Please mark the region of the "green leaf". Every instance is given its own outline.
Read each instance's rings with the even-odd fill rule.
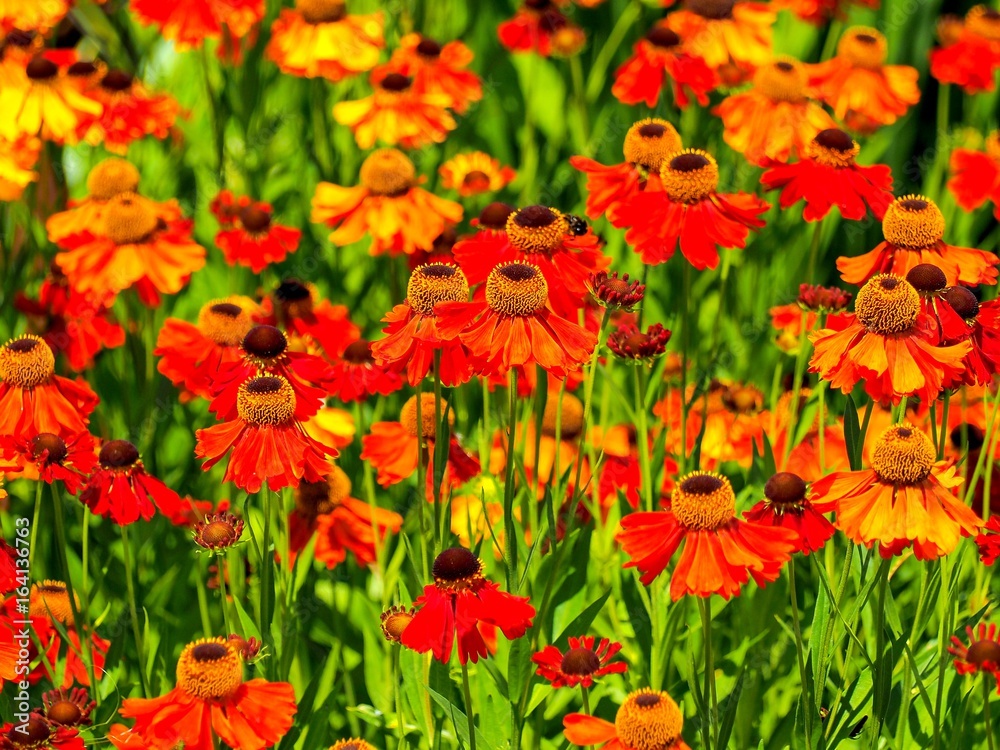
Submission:
[[[443,708],[446,714],[452,722],[459,737],[465,747],[469,747],[470,739],[467,716],[460,706],[453,703],[447,698],[428,686],[426,689],[434,701]],[[475,731],[477,746],[492,750],[500,750],[499,746],[486,737],[477,726]]]
[[[557,635],[555,642],[561,641],[565,636],[572,635],[584,635],[604,606],[611,594],[610,588],[600,597],[589,605]]]

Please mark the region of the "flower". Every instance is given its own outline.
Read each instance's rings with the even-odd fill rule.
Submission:
[[[499,40],[506,49],[516,53],[533,51],[542,56],[547,57],[553,53],[553,39],[557,31],[574,26],[558,8],[553,0],[525,0],[517,10],[514,17],[499,24],[497,30]]]
[[[775,0],[774,7],[781,9],[787,8],[800,19],[816,26],[822,26],[831,20],[843,20],[852,5],[874,9],[879,8],[880,0]]]
[[[264,301],[262,313],[254,317],[258,322],[284,328],[293,341],[300,341],[308,351],[312,345],[317,345],[327,358],[333,358],[359,337],[360,329],[350,321],[347,307],[343,305],[333,305],[327,300],[320,299],[316,286],[291,277],[281,281],[270,297]]]
[[[732,94],[711,111],[719,115],[724,125],[724,140],[732,148],[745,156],[753,164],[765,164],[771,161],[786,162],[792,154],[804,154],[811,140],[820,132],[826,129],[836,128],[836,124],[820,105],[809,98],[808,73],[802,63],[788,56],[779,56],[772,62],[757,69],[753,78],[753,87],[748,91]]]
[[[411,79],[414,93],[446,97],[448,102],[445,106],[463,115],[473,103],[483,99],[482,85],[478,76],[467,68],[475,55],[465,44],[457,40],[442,45],[432,38],[416,33],[410,33],[402,37],[388,64],[388,68]]]
[[[447,339],[459,337],[468,349],[480,375],[504,373],[515,367],[522,369],[535,363],[555,377],[563,377],[589,359],[597,343],[596,335],[551,311],[547,306],[549,298],[549,285],[539,267],[529,263],[510,261],[497,266],[486,279],[484,295],[472,302],[439,302],[435,307],[439,335]]]
[[[835,205],[846,220],[862,220],[866,215],[869,208],[880,221],[893,198],[891,169],[885,165],[860,166],[854,161],[860,150],[859,145],[844,131],[834,128],[821,131],[807,144],[797,163],[787,164],[768,162],[768,170],[761,176],[761,182],[767,190],[781,189],[780,206],[786,209],[800,200],[805,200],[803,218],[807,221],[821,221]]]
[[[457,635],[459,660],[463,665],[470,661],[474,663],[488,655],[487,647],[479,628],[485,624],[497,626],[508,640],[520,639],[531,626],[536,612],[527,599],[500,591],[498,585],[483,578],[481,560],[462,547],[452,547],[439,554],[433,564],[434,583],[424,587],[423,594],[414,602],[417,611],[400,636],[401,644],[420,653],[432,652],[433,657],[444,663],[449,662]]]
[[[191,221],[164,222],[156,204],[134,193],[122,193],[110,199],[101,214],[102,220],[95,233],[88,231],[65,238],[60,245],[63,249],[55,256],[55,262],[75,290],[98,297],[112,296],[135,285],[140,301],[151,307],[159,305],[160,294],[175,294],[182,289],[192,274],[204,266],[206,250],[191,239]]]
[[[890,400],[894,403],[916,394],[926,403],[933,401],[942,389],[960,380],[964,369],[962,358],[972,349],[969,341],[939,348],[935,345],[933,327],[927,316],[922,314],[919,294],[906,279],[890,274],[880,274],[871,278],[857,294],[854,316],[846,315],[837,322],[838,328],[815,331],[809,337],[815,348],[809,369],[846,394],[860,381],[864,381],[865,391],[874,400]]]
[[[155,26],[165,38],[173,41],[179,50],[183,50],[200,47],[206,39],[218,39],[228,34],[240,39],[250,33],[252,27],[263,19],[265,12],[265,0],[177,0],[166,4],[158,0],[131,0],[130,7],[141,23]]]
[[[557,209],[540,205],[532,205],[515,211],[508,216],[505,227],[506,242],[499,242],[500,238],[482,234],[457,242],[453,249],[455,258],[471,285],[483,283],[497,268],[510,263],[529,264],[538,269],[547,284],[549,306],[559,316],[575,319],[587,296],[589,275],[610,266],[611,259],[601,253],[601,241],[588,230],[582,235],[573,231],[568,217]]]
[[[132,142],[148,135],[161,139],[167,137],[179,113],[179,103],[168,94],[150,94],[142,83],[126,72],[113,69],[104,74],[97,85],[83,90],[87,96],[100,104],[102,108],[100,115],[86,127],[80,129],[80,135],[90,144],[101,144],[112,153],[125,154]]]
[[[613,673],[624,673],[628,666],[623,662],[611,662],[621,649],[621,644],[602,637],[595,647],[596,639],[592,636],[571,637],[567,639],[569,647],[564,654],[555,645],[550,645],[532,656],[532,662],[538,665],[536,673],[556,688],[565,686],[574,687],[578,685],[588,688],[593,685],[595,677]]]
[[[885,65],[887,54],[887,41],[884,35],[876,29],[868,27],[853,27],[848,29],[840,39],[836,57],[812,66],[809,72],[809,84],[814,88],[817,97],[832,108],[835,116],[853,130],[864,133],[872,133],[880,127],[892,124],[920,100],[919,73],[915,67],[899,65]]]
[[[950,170],[952,175],[947,184],[949,191],[953,194],[958,205],[965,211],[971,211],[980,207],[988,200],[994,204],[994,216],[1000,221],[1000,130],[995,130],[987,137],[985,145],[985,153],[966,149],[955,149],[950,156]]]
[[[169,516],[175,514],[183,504],[178,494],[166,486],[163,482],[147,473],[136,447],[130,442],[123,440],[112,440],[103,444],[98,456],[98,467],[90,476],[80,495],[80,501],[89,507],[92,512],[110,519],[123,527],[140,519],[149,520],[157,510]]]
[[[0,201],[7,202],[19,200],[28,184],[37,181],[39,175],[34,171],[41,149],[41,142],[35,135],[22,135],[15,139],[10,139],[0,136]]]
[[[609,335],[607,343],[610,350],[620,358],[646,364],[665,353],[665,348],[670,339],[672,332],[658,323],[648,327],[644,334],[637,326],[629,324],[620,326]]]
[[[248,378],[237,389],[235,418],[226,417],[226,422],[196,431],[195,456],[206,459],[202,470],[208,470],[232,450],[223,481],[230,481],[250,493],[259,492],[265,482],[273,492],[288,486],[297,487],[301,480],[318,481],[330,471],[330,465],[325,456],[335,457],[339,451],[310,437],[304,430],[296,415],[296,393],[288,380],[280,375],[267,374]]]
[[[450,103],[448,95],[419,93],[412,88],[413,80],[409,77],[381,68],[374,70],[370,78],[375,93],[359,100],[337,102],[332,109],[336,122],[351,128],[358,146],[363,149],[370,149],[379,141],[391,146],[396,145],[409,149],[421,148],[434,143],[441,143],[457,123],[447,109]]]
[[[854,542],[871,548],[877,542],[882,557],[889,558],[912,546],[917,559],[931,560],[951,553],[957,546],[960,538],[974,535],[984,523],[952,493],[963,482],[955,467],[936,461],[936,453],[930,438],[907,421],[889,428],[879,438],[871,455],[869,470],[833,473],[813,484],[813,504],[819,512],[836,511],[836,526]]]
[[[708,106],[708,95],[719,83],[718,75],[705,62],[702,58],[690,52],[679,35],[668,27],[660,24],[655,26],[635,44],[633,54],[616,70],[612,93],[623,104],[637,104],[644,101],[649,108],[656,107],[662,90],[669,83],[676,106],[683,110],[690,102],[690,94],[696,98],[700,106]]]
[[[718,474],[696,471],[683,476],[673,489],[669,510],[631,513],[622,519],[623,530],[617,537],[625,553],[632,559],[624,567],[636,567],[642,572],[641,581],[647,586],[663,571],[682,543],[684,547],[671,577],[670,596],[675,602],[686,594],[707,597],[714,593],[727,599],[739,593],[751,574],[759,584],[776,579],[782,564],[787,561],[797,545],[798,533],[781,527],[774,527],[738,518],[735,512],[736,499],[728,479]]]
[[[267,681],[263,679],[243,680],[243,661],[237,646],[225,638],[206,638],[189,643],[183,650],[177,663],[175,688],[163,696],[151,699],[129,698],[123,701],[120,711],[121,717],[137,719],[132,731],[158,750],[168,750],[180,743],[191,750],[211,750],[215,745],[215,736],[236,750],[259,750],[276,744],[291,728],[296,709],[293,687],[288,683]]]
[[[819,285],[813,285],[802,283],[799,289],[798,304],[805,309],[815,312],[822,312],[835,313],[845,310],[853,295],[835,287],[826,287]]]
[[[330,393],[338,399],[346,403],[364,401],[375,395],[390,395],[403,387],[403,379],[400,374],[393,366],[388,364],[382,365],[377,363],[373,351],[373,344],[366,339],[357,338],[344,349],[334,362],[329,387]],[[392,316],[391,311],[386,317]]]
[[[1000,367],[1000,304],[995,299],[980,305],[973,293],[965,287],[953,286],[944,290],[940,306],[950,312],[950,316],[961,321],[958,334],[952,337],[942,324],[941,328],[944,345],[966,340],[972,345],[964,361],[965,366],[964,381],[968,386],[989,386]]]
[[[720,173],[715,159],[704,151],[685,149],[664,160],[659,171],[664,190],[655,192],[647,191],[633,196],[620,210],[618,218],[621,224],[629,227],[625,238],[640,255],[644,263],[656,265],[667,261],[679,246],[684,257],[698,270],[717,267],[719,260],[717,247],[744,248],[750,228],[761,228],[765,222],[759,218],[770,206],[755,195],[745,193],[727,194],[716,193]]]
[[[796,473],[780,472],[773,475],[766,483],[764,489],[765,499],[746,512],[745,518],[750,521],[764,525],[780,526],[795,531],[799,537],[798,550],[807,555],[818,551],[835,532],[835,527],[820,513],[814,508],[807,496],[807,484]]]
[[[22,62],[12,59],[4,60],[0,68],[0,80],[4,81],[0,94],[0,110],[9,114],[0,120],[0,136],[14,142],[23,136],[36,136],[59,145],[76,143],[79,139],[78,133],[101,114],[101,105],[79,92],[66,75],[66,69],[47,57],[39,55]]]
[[[88,692],[82,688],[75,688],[71,690],[57,689],[44,693],[42,697],[45,718],[50,724],[62,727],[72,727],[91,724],[90,715],[97,705],[95,700],[90,700]]]
[[[394,307],[382,320],[388,324],[383,330],[387,337],[372,344],[371,353],[378,365],[399,372],[405,371],[410,385],[415,387],[425,378],[440,352],[440,366],[435,373],[444,385],[451,387],[467,382],[473,371],[464,345],[458,339],[444,340],[437,333],[435,305],[440,302],[451,301],[466,302],[469,294],[469,284],[461,270],[452,263],[429,263],[416,268],[411,275],[407,287],[407,296],[403,303]]]
[[[40,0],[26,4],[21,0],[0,0],[0,35],[5,35],[15,31],[27,32],[36,31],[45,34],[56,28],[69,11],[72,0]]]
[[[440,198],[419,187],[413,162],[397,149],[380,149],[369,155],[361,165],[359,186],[351,188],[320,181],[313,196],[311,221],[335,228],[329,239],[337,246],[352,244],[370,233],[372,241],[369,250],[372,255],[405,253],[412,254],[420,250],[431,251],[436,238],[450,225],[462,220],[461,205]]]
[[[15,459],[21,471],[30,466],[41,481],[51,484],[58,480],[62,482],[69,493],[75,495],[97,463],[92,436],[86,432],[61,435],[47,432],[31,433],[22,432],[18,435],[0,435],[0,456],[7,460]]]
[[[993,565],[1000,556],[1000,516],[996,515],[991,515],[980,531],[975,540],[979,551],[981,562],[988,566]]]
[[[415,615],[416,610],[412,608],[408,609],[400,605],[394,605],[380,614],[380,626],[384,636],[389,643],[399,644],[403,632]]]
[[[618,710],[614,724],[586,714],[574,713],[563,718],[565,737],[571,744],[581,746],[599,745],[606,750],[691,750],[681,736],[683,724],[683,713],[675,701],[666,693],[644,688],[629,694]]]
[[[659,178],[662,163],[682,148],[680,137],[672,124],[665,120],[654,118],[646,118],[633,124],[626,134],[623,147],[625,162],[611,166],[605,166],[589,158],[582,156],[570,156],[570,164],[587,175],[587,192],[586,215],[594,220],[606,214],[609,221],[616,227],[623,226],[618,215],[619,209],[640,192],[663,190]]]
[[[463,197],[501,190],[515,178],[516,172],[509,167],[501,166],[498,160],[481,151],[475,151],[468,153],[459,153],[440,166],[439,171],[442,178],[442,187],[446,189],[454,189]]]
[[[966,626],[968,646],[955,636],[951,636],[951,640],[954,645],[947,649],[955,657],[954,666],[960,675],[983,673],[992,675],[998,684],[998,691],[1000,691],[1000,637],[998,637],[998,628],[996,624],[987,625],[981,621],[975,631],[972,626]]]
[[[434,457],[437,432],[435,398],[432,393],[423,393],[420,398],[420,417],[418,429],[417,406],[417,396],[410,397],[401,409],[398,422],[377,422],[372,425],[370,434],[363,437],[361,459],[370,462],[377,472],[377,482],[384,487],[394,485],[406,479],[416,471],[421,456],[419,439],[421,435],[425,449],[422,460],[429,462]],[[465,453],[453,433],[448,448],[448,459],[442,483],[448,486],[460,486],[481,471],[478,461]],[[454,411],[449,409],[446,401],[442,399],[438,408],[442,416],[446,414],[450,428],[454,422]],[[433,471],[427,471],[427,500],[433,500]]]
[[[968,11],[963,22],[946,16],[939,20],[937,30],[943,46],[932,50],[930,56],[930,74],[943,84],[958,84],[968,95],[995,89],[995,73],[1000,64],[1000,12],[983,5],[977,5]]]
[[[19,719],[17,723],[6,723],[0,726],[0,749],[5,750],[75,750],[84,750],[85,744],[76,729],[51,725],[41,713],[31,712],[24,721]]]
[[[30,333],[10,340],[0,348],[0,435],[33,435],[44,432],[59,433],[85,433],[89,416],[98,403],[98,397],[84,380],[72,380],[54,374],[55,358],[53,351],[43,339]]]
[[[225,365],[238,362],[242,355],[241,343],[254,324],[253,317],[260,307],[248,297],[233,296],[208,301],[199,312],[197,324],[169,317],[159,332],[153,354],[161,358],[156,368],[175,385],[181,387],[188,393],[205,398],[211,398],[213,387]]]
[[[219,232],[214,240],[230,265],[240,265],[250,267],[254,274],[260,274],[269,264],[282,262],[287,255],[296,251],[301,235],[301,230],[272,223],[273,216],[271,206],[266,203],[252,203],[240,209],[234,227]]]
[[[996,266],[1000,260],[995,254],[979,249],[950,246],[942,241],[945,225],[943,214],[934,202],[922,195],[905,195],[890,204],[882,220],[882,229],[885,240],[870,252],[854,258],[843,257],[837,258],[837,266],[843,280],[860,286],[877,273],[890,273],[903,276],[916,264],[929,263],[943,269],[949,285],[960,284],[975,286],[981,284],[996,284],[998,273]]]
[[[239,542],[243,532],[244,524],[243,520],[228,512],[207,514],[202,520],[195,523],[193,533],[195,543],[199,546],[212,551],[220,551],[234,546]]]
[[[348,15],[344,0],[296,0],[295,9],[283,9],[271,28],[271,38],[265,52],[266,56],[277,64],[281,71],[293,75],[312,78],[320,76],[335,82],[372,69],[379,61],[380,52],[384,45],[383,34],[384,17],[381,12],[363,15]]]

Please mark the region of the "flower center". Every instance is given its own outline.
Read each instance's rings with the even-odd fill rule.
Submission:
[[[901,277],[888,274],[879,274],[872,277],[858,293],[855,305],[855,312],[858,320],[871,332],[886,335],[905,332],[913,326],[920,312],[920,298],[915,288]]]
[[[596,653],[590,648],[577,647],[569,650],[564,654],[561,661],[560,670],[563,674],[584,676],[594,674],[600,667],[600,659]]]
[[[474,583],[482,578],[482,563],[472,552],[460,547],[454,547],[445,550],[435,558],[432,569],[435,582],[439,587],[449,590],[461,590],[471,587]]]
[[[279,426],[288,423],[293,417],[295,410],[295,397],[293,389],[287,380],[280,376],[260,376],[249,379],[239,387],[237,395],[237,410],[239,417],[249,424]]]
[[[150,201],[134,193],[123,193],[110,199],[103,216],[105,236],[117,245],[123,245],[141,243],[157,229],[159,221],[153,206]]]
[[[132,193],[137,190],[140,176],[136,167],[124,159],[113,157],[104,160],[94,167],[88,175],[87,184],[88,191],[91,197],[99,201],[107,201],[116,196],[123,193]]]
[[[243,682],[242,661],[237,648],[224,638],[200,639],[188,644],[183,651],[177,663],[177,686],[189,695],[204,700],[214,700],[223,699],[235,693]]]
[[[472,170],[465,175],[462,180],[463,185],[470,190],[481,191],[488,190],[490,185],[490,176],[481,170]]]
[[[775,102],[803,102],[806,98],[805,94],[808,78],[806,71],[800,62],[792,58],[783,56],[771,64],[763,66],[757,70],[753,78],[754,88],[768,98]]]
[[[374,358],[371,352],[371,345],[369,341],[365,339],[358,339],[347,346],[341,357],[347,363],[360,366],[364,365],[368,365],[374,362]]]
[[[843,130],[832,128],[819,132],[805,149],[805,156],[825,166],[839,169],[853,166],[861,147]]]
[[[113,92],[120,92],[128,90],[132,85],[134,79],[132,75],[124,71],[115,69],[107,72],[101,81],[101,86],[106,89]]]
[[[923,296],[931,296],[947,287],[946,276],[942,270],[933,264],[918,264],[907,273],[906,280]]]
[[[59,464],[66,458],[68,451],[66,444],[62,438],[52,433],[40,433],[32,438],[30,444],[32,457],[37,460],[41,457],[43,453],[46,453],[45,463],[48,465]]]
[[[629,695],[618,710],[615,721],[616,734],[620,742],[631,750],[670,750],[681,735],[683,724],[683,715],[680,709],[670,696],[664,692],[654,692],[647,688]]]
[[[98,67],[93,62],[85,61],[78,61],[69,66],[66,72],[67,76],[79,78],[86,78],[92,75],[98,71]]]
[[[663,161],[660,172],[662,182],[670,200],[674,202],[690,204],[699,202],[714,193],[718,185],[719,173],[716,161],[707,152],[693,149],[686,149]]]
[[[398,196],[404,194],[415,184],[416,176],[415,168],[411,160],[399,150],[393,149],[381,149],[374,152],[365,159],[360,170],[360,180],[362,185],[374,195],[389,196]]]
[[[681,139],[673,125],[665,120],[654,118],[647,118],[634,123],[629,129],[624,140],[623,151],[626,162],[637,165],[652,171],[659,171],[664,162],[670,155],[675,154],[682,148]]]
[[[201,333],[220,346],[235,347],[241,343],[254,325],[248,312],[241,306],[233,302],[222,300],[209,302],[199,311],[198,328]]]
[[[681,44],[681,38],[672,30],[664,26],[656,26],[646,34],[646,40],[655,46],[666,49],[675,47]]]
[[[752,414],[758,412],[763,408],[764,394],[758,389],[752,386],[742,385],[727,389],[722,398],[724,404],[729,411],[738,414]]]
[[[52,79],[58,74],[58,66],[50,60],[40,56],[32,59],[26,66],[26,74],[29,79],[37,81],[44,81]]]
[[[439,302],[452,301],[468,301],[469,287],[465,274],[456,265],[448,263],[431,263],[417,267],[411,275],[407,287],[407,300],[414,311],[422,315],[434,316],[434,306]]]
[[[407,610],[402,607],[395,606],[382,613],[381,618],[381,628],[385,638],[391,642],[400,643],[403,632],[412,620],[414,615],[412,610]]]
[[[381,81],[378,85],[382,90],[397,93],[402,92],[409,89],[412,84],[412,78],[398,73],[388,73]]]
[[[420,405],[421,409],[420,419],[421,431],[424,439],[434,439],[436,435],[435,398],[433,393],[423,393],[421,397]],[[417,419],[417,396],[411,396],[400,410],[400,423],[412,437],[416,438],[418,434]],[[439,411],[443,414],[447,412],[447,403],[446,399],[441,399]],[[454,423],[454,414],[449,412],[449,425]]]
[[[219,515],[215,520],[211,521],[201,529],[198,535],[198,542],[211,549],[227,547],[238,541],[240,535],[237,531],[235,524],[227,518]]]
[[[29,616],[48,618],[71,627],[74,623],[73,611],[71,607],[66,585],[60,581],[46,580],[41,583],[32,586],[29,599]]]
[[[548,298],[548,285],[538,267],[528,263],[510,262],[498,266],[489,274],[486,284],[486,300],[492,310],[502,315],[517,316],[528,316],[545,306]]]
[[[267,231],[271,223],[271,216],[270,212],[258,206],[248,206],[241,209],[240,214],[240,221],[246,230],[251,233],[263,233]]]
[[[317,482],[301,482],[295,494],[296,507],[303,515],[310,517],[331,512],[333,508],[339,505],[350,496],[352,489],[351,481],[345,472],[338,466],[332,466],[331,471],[324,480]]]
[[[838,55],[846,60],[853,66],[873,70],[879,69],[885,61],[887,56],[887,42],[885,36],[876,29],[868,27],[860,27],[849,30],[840,40],[838,46]]]
[[[996,665],[1000,665],[1000,643],[993,640],[986,639],[984,640],[979,640],[971,644],[967,650],[966,657],[967,661],[981,668],[984,664],[989,663]]]
[[[555,209],[539,205],[533,205],[516,211],[509,216],[506,223],[506,230],[510,243],[525,253],[547,253],[556,249],[569,229],[569,225],[565,216]]]
[[[103,444],[99,453],[99,462],[103,468],[111,470],[125,470],[133,467],[140,461],[140,455],[135,445],[125,440],[112,440]]]
[[[38,748],[47,745],[52,732],[46,722],[36,714],[32,714],[26,724],[26,732],[20,730],[23,725],[14,724],[4,738],[14,746],[21,748]]]
[[[697,471],[684,476],[672,493],[671,509],[682,525],[692,530],[714,530],[726,524],[735,516],[735,495],[728,479],[718,474]]]
[[[764,489],[764,494],[769,504],[775,506],[778,511],[801,509],[805,500],[807,486],[803,479],[796,474],[788,472],[780,472],[773,475],[766,483]]]
[[[267,325],[255,325],[245,335],[242,342],[242,347],[246,353],[252,357],[264,360],[272,360],[285,352],[287,348],[287,338],[278,328]]]
[[[735,4],[735,0],[685,0],[684,7],[688,10],[704,18],[712,20],[719,20],[732,18],[732,12]]]
[[[422,57],[432,59],[437,59],[441,53],[441,45],[434,40],[426,36],[422,36],[420,41],[416,47],[417,53]]]
[[[922,432],[913,427],[909,422],[893,426],[885,431],[876,444],[871,460],[871,467],[882,482],[899,486],[919,484],[928,477],[936,460],[936,451],[930,439]]]
[[[564,393],[560,404],[559,399],[550,392],[549,397],[546,401],[542,423],[542,433],[547,436],[555,438],[556,434],[556,419],[559,415],[560,440],[573,440],[581,434],[583,427],[583,405],[579,398],[570,393]]]
[[[83,717],[83,712],[77,704],[69,700],[60,700],[47,708],[46,712],[46,716],[51,722],[65,726],[74,726],[78,724]]]
[[[977,5],[968,12],[965,18],[966,28],[973,33],[992,41],[1000,41],[1000,12],[984,5]]]
[[[12,386],[24,389],[30,389],[46,382],[54,374],[55,358],[50,347],[40,337],[30,334],[25,335],[7,342],[0,350],[0,379]]]
[[[332,23],[343,19],[346,15],[345,3],[341,0],[296,0],[295,6],[306,22],[310,24]]]
[[[515,212],[516,208],[504,202],[492,202],[485,207],[481,212],[478,218],[479,226],[485,229],[497,230],[502,230],[506,228],[507,221],[511,214]]]
[[[979,303],[972,291],[962,286],[953,286],[948,289],[943,296],[945,300],[955,311],[959,316],[966,320],[973,320],[978,316],[979,310]]]
[[[909,195],[896,199],[888,208],[883,219],[883,235],[888,242],[899,247],[917,249],[928,247],[940,241],[944,235],[945,223],[943,215],[935,203],[925,196]]]

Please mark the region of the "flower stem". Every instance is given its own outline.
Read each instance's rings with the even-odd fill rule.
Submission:
[[[648,423],[645,402],[647,385],[646,380],[646,365],[638,364],[634,366],[635,378],[635,403],[637,435],[641,477],[642,493],[645,499],[647,510],[652,511],[655,505],[648,438]]]
[[[235,632],[232,628],[229,615],[228,598],[226,578],[227,566],[226,553],[223,552],[216,555],[217,572],[219,580],[219,588],[226,632],[227,636]]]
[[[260,551],[261,555],[261,569],[260,580],[261,584],[259,625],[261,634],[265,642],[270,642],[270,625],[273,614],[274,598],[274,589],[273,576],[274,558],[271,548],[272,527],[271,518],[271,500],[269,491],[263,487],[260,494],[262,502],[264,518],[263,535]]]
[[[143,696],[148,696],[149,692],[145,670],[146,665],[144,645],[138,615],[137,603],[133,578],[133,568],[129,538],[126,524],[120,527],[123,546],[123,563],[125,570],[126,582],[132,626],[138,656],[140,683]]]
[[[816,283],[815,276],[815,271],[818,258],[818,252],[821,240],[823,220],[818,220],[815,223],[810,246],[807,269],[806,281],[811,284]]]
[[[470,749],[476,750],[476,737],[474,716],[467,663],[462,663],[463,688],[468,726]]]
[[[804,655],[804,644],[802,638],[800,616],[797,598],[797,593],[795,569],[795,561],[794,557],[789,560],[788,567],[788,578],[792,615],[793,631],[795,635],[798,667],[800,676],[806,748],[812,750],[812,725],[813,709],[810,686],[806,669]]]
[[[699,597],[698,602],[702,621],[705,669],[703,695],[704,705],[711,706],[710,721],[703,725],[703,735],[706,748],[717,748],[718,736],[718,705],[711,631],[712,620],[711,603],[709,597]]]
[[[687,426],[689,407],[689,401],[687,393],[687,381],[689,360],[690,338],[690,308],[691,286],[691,266],[686,261],[683,265],[683,285],[682,358],[680,392],[681,410],[681,438],[679,462],[680,475],[685,474],[689,469],[688,465]]]
[[[513,367],[510,371],[509,394],[508,427],[508,438],[506,456],[504,495],[504,510],[506,555],[507,559],[506,572],[506,582],[508,590],[513,591],[516,579],[517,559],[518,555],[514,514],[514,447],[516,428],[518,371]]]
[[[582,702],[584,711],[587,715],[591,715],[591,712],[589,698],[589,693],[587,687],[581,683],[581,688]]]
[[[426,501],[426,470],[425,461],[426,445],[423,428],[422,399],[423,391],[422,382],[418,385],[416,397],[416,415],[418,450],[417,473],[417,494],[416,501],[420,534],[420,551],[423,574],[426,580],[429,571],[428,562],[426,525],[424,505]]]
[[[988,745],[988,750],[995,750],[995,742],[990,710],[991,690],[987,672],[983,671],[982,677],[983,693],[983,699],[984,705],[983,710],[985,729]]]

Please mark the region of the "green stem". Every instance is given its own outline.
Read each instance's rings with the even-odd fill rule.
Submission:
[[[888,691],[891,687],[891,679],[892,665],[886,653],[885,605],[888,587],[889,560],[882,560],[878,574],[875,619],[876,652],[874,663],[876,667],[874,676],[873,697],[874,729],[871,735],[871,750],[877,750],[886,708],[889,696]]]
[[[508,434],[506,457],[504,493],[504,519],[506,555],[506,582],[508,590],[513,591],[517,579],[515,574],[517,569],[518,555],[514,514],[514,501],[515,497],[514,484],[514,446],[516,429],[517,409],[517,393],[518,373],[516,368],[511,368],[509,377]]]
[[[476,736],[474,715],[467,663],[462,663],[463,688],[469,736],[470,750],[476,750]]]
[[[420,551],[423,573],[426,580],[429,571],[428,562],[425,503],[426,499],[426,469],[424,457],[426,453],[426,442],[423,429],[418,427],[417,497],[416,501],[420,534]],[[418,386],[416,397],[416,424],[420,427],[423,423],[422,405],[423,385],[422,381]]]
[[[717,748],[718,738],[718,705],[711,631],[712,620],[711,603],[709,597],[699,597],[698,602],[702,621],[705,671],[704,678],[704,705],[711,707],[710,720],[703,731],[706,748]]]
[[[988,745],[988,750],[995,750],[995,741],[990,709],[991,689],[987,673],[984,671],[982,675],[983,695],[984,706],[983,711],[985,728]]]
[[[39,479],[36,483],[36,489],[34,509],[30,535],[29,560],[29,569],[34,570],[34,564],[37,535],[37,529],[39,528],[41,511],[43,482]]]
[[[148,696],[149,692],[145,670],[146,666],[145,653],[141,627],[139,621],[137,603],[133,578],[133,566],[127,525],[120,526],[123,546],[123,563],[125,570],[126,583],[132,627],[138,656],[140,683],[143,696]]]
[[[228,595],[226,578],[227,568],[226,552],[225,551],[215,556],[217,566],[219,582],[219,588],[226,632],[227,636],[234,633],[230,620],[228,602]]]
[[[802,637],[800,616],[797,598],[797,592],[795,568],[795,561],[794,557],[788,562],[788,575],[791,606],[793,631],[795,636],[798,667],[799,671],[802,695],[803,718],[804,722],[806,746],[807,750],[812,750],[813,718],[814,707],[810,696],[811,690],[806,669],[804,655],[805,651]]]
[[[642,493],[646,501],[647,510],[651,511],[655,508],[648,436],[648,423],[645,402],[646,389],[645,364],[639,363],[634,366],[635,378],[635,405],[636,413],[638,449],[639,453]]]
[[[683,262],[683,282],[682,355],[680,392],[681,410],[681,434],[679,470],[679,475],[683,475],[690,469],[687,465],[688,452],[687,439],[687,427],[689,407],[689,401],[687,391],[687,381],[689,365],[690,327],[691,267],[689,263]]]
[[[808,260],[806,280],[811,284],[817,283],[815,279],[815,271],[817,263],[822,231],[823,220],[817,220],[815,224],[810,245]]]
[[[260,551],[261,555],[261,564],[260,621],[259,625],[262,638],[267,643],[271,643],[271,620],[273,616],[274,598],[274,555],[271,550],[272,528],[272,514],[270,492],[266,487],[262,487],[260,494],[264,519],[263,534]]]

